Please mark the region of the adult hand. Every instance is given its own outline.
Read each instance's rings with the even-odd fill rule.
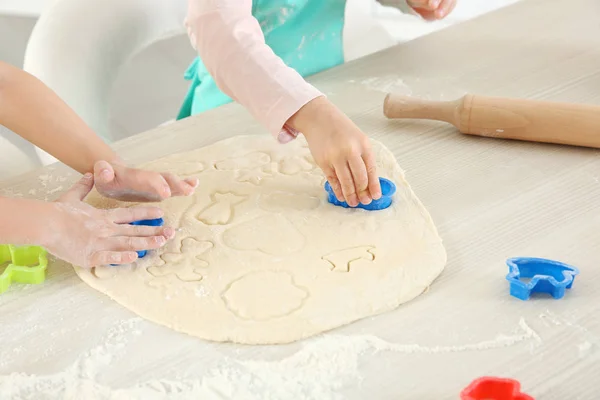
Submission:
[[[87,174],[67,192],[55,202],[49,204],[53,208],[52,215],[43,245],[52,254],[70,263],[86,268],[103,265],[114,264],[129,264],[138,258],[136,251],[156,249],[161,247],[176,234],[173,228],[167,227],[135,226],[128,224],[133,221],[159,218],[163,216],[162,210],[156,207],[140,207],[122,208],[107,210],[97,209],[82,201],[94,186],[93,174]]]

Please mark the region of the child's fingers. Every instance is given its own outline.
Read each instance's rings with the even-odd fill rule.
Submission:
[[[435,3],[430,3],[426,6],[422,5],[418,5],[414,2],[412,6],[415,12],[416,12],[424,19],[428,21],[440,20],[444,18],[450,14],[454,9],[456,5],[456,0],[441,0],[433,6],[431,6]]]
[[[432,11],[437,9],[443,0],[411,0],[410,3],[411,7],[416,8],[418,8],[424,10],[428,10]]]
[[[97,161],[94,166],[94,174],[97,184],[105,184],[109,183],[113,181],[115,177],[115,172],[111,164],[105,161]]]
[[[376,163],[372,152],[370,151],[363,154],[362,158],[364,162],[367,171],[368,179],[368,189],[373,200],[378,200],[382,196],[380,183],[377,171]]]
[[[140,189],[138,191],[140,194],[153,193],[157,195],[160,199],[155,200],[151,194],[147,196],[149,200],[155,201],[159,201],[168,198],[172,195],[172,190],[170,184],[164,176],[156,172],[134,169],[130,169],[127,173],[132,175],[128,177],[128,181],[131,182],[131,186],[139,184]],[[138,178],[136,184],[135,182],[134,178]]]
[[[345,161],[343,161],[336,165],[335,166],[335,171],[338,179],[341,185],[343,196],[348,205],[355,207],[359,204],[354,182],[348,163]]]
[[[456,0],[442,0],[442,1],[439,6],[435,11],[435,17],[438,19],[442,19],[449,15],[452,12],[456,5]]]
[[[349,160],[349,164],[355,186],[355,189],[358,196],[358,200],[365,205],[369,204],[372,200],[370,194],[368,190],[368,186],[369,180],[366,167],[364,161],[359,155],[358,157],[353,157]]]
[[[194,190],[194,187],[174,174],[170,173],[162,173],[161,175],[167,183],[170,188],[170,194],[173,196],[187,196],[192,194]]]
[[[438,18],[435,15],[435,11],[422,9],[420,8],[414,8],[414,11],[418,13],[424,20],[429,21],[434,21]]]
[[[171,196],[171,190],[168,183],[160,173],[132,168],[116,166],[115,175],[115,186],[111,189],[118,193],[122,193],[126,194],[124,200],[149,201],[160,201]]]
[[[338,201],[345,201],[343,194],[340,183],[336,175],[335,170],[331,167],[323,168],[323,171],[327,180],[331,187]]]

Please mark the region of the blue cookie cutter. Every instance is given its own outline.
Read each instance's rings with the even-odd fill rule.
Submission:
[[[509,272],[506,277],[510,284],[510,294],[513,296],[522,300],[528,300],[532,293],[547,293],[552,295],[556,299],[561,299],[564,295],[566,289],[570,289],[573,284],[575,276],[579,274],[579,270],[572,266],[556,261],[541,258],[519,257],[506,260],[509,268]],[[527,282],[522,279],[531,279]]]
[[[138,226],[140,225],[147,226],[163,226],[164,222],[163,218],[156,218],[158,219],[145,220],[135,221],[131,223],[129,224]],[[137,251],[138,257],[141,258],[145,257],[147,253],[147,250],[140,250],[142,251]]]
[[[135,221],[130,223],[130,225],[134,225],[139,226],[139,225],[148,226],[163,226],[164,222],[163,218],[156,218],[158,219],[143,220]],[[146,256],[148,250],[140,250],[142,251],[137,251],[138,257],[142,258]],[[111,264],[111,266],[116,266],[119,264]]]
[[[329,182],[326,182],[324,186],[328,194],[328,202],[334,205],[346,208],[361,208],[367,210],[380,210],[388,208],[391,205],[393,196],[396,191],[396,185],[391,181],[384,178],[379,178],[382,194],[381,198],[373,201],[367,205],[359,204],[358,206],[354,207],[349,206],[346,202],[342,202],[337,199]]]

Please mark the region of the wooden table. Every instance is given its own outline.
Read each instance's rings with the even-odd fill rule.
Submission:
[[[319,339],[279,347],[252,347],[207,343],[146,322],[81,283],[68,265],[52,263],[45,285],[13,288],[0,297],[0,376],[15,372],[36,374],[38,378],[19,378],[31,384],[63,385],[81,390],[76,398],[91,398],[91,391],[118,387],[127,398],[135,398],[137,383],[155,379],[153,390],[176,391],[204,383],[205,387],[218,387],[223,398],[231,396],[230,387],[248,387],[255,397],[236,394],[235,398],[303,398],[312,398],[453,399],[473,379],[486,374],[520,379],[525,391],[539,399],[597,399],[600,388],[600,267],[600,158],[597,150],[507,141],[462,136],[446,125],[430,122],[385,120],[382,116],[382,99],[389,88],[417,96],[450,99],[466,92],[600,104],[600,3],[596,0],[526,0],[519,4],[318,75],[311,80],[373,137],[384,142],[394,152],[418,196],[432,213],[447,247],[449,261],[445,271],[426,294],[395,311],[341,328]],[[126,158],[135,163],[202,146],[234,134],[265,133],[240,107],[233,105],[125,140],[115,145]],[[505,259],[523,255],[545,257],[569,262],[582,270],[572,290],[561,300],[540,298],[524,302],[508,296]],[[1,185],[3,194],[52,199],[76,177],[63,167],[51,167]],[[285,376],[278,383],[300,379],[289,397],[261,391],[257,380],[246,382],[247,372],[232,375],[220,387],[214,377],[225,377],[217,369],[222,363],[248,359],[269,361],[261,367],[268,385],[275,386],[273,365]],[[332,335],[344,335],[325,355],[314,352],[309,369],[298,369],[293,354],[309,354],[311,345]],[[373,335],[395,345],[379,343],[363,335]]]

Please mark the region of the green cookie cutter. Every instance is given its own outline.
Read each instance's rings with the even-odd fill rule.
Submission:
[[[8,263],[4,271],[0,276],[0,295],[8,289],[12,282],[27,284],[38,284],[44,282],[48,262],[46,249],[36,246],[24,246],[0,245],[0,266]]]

